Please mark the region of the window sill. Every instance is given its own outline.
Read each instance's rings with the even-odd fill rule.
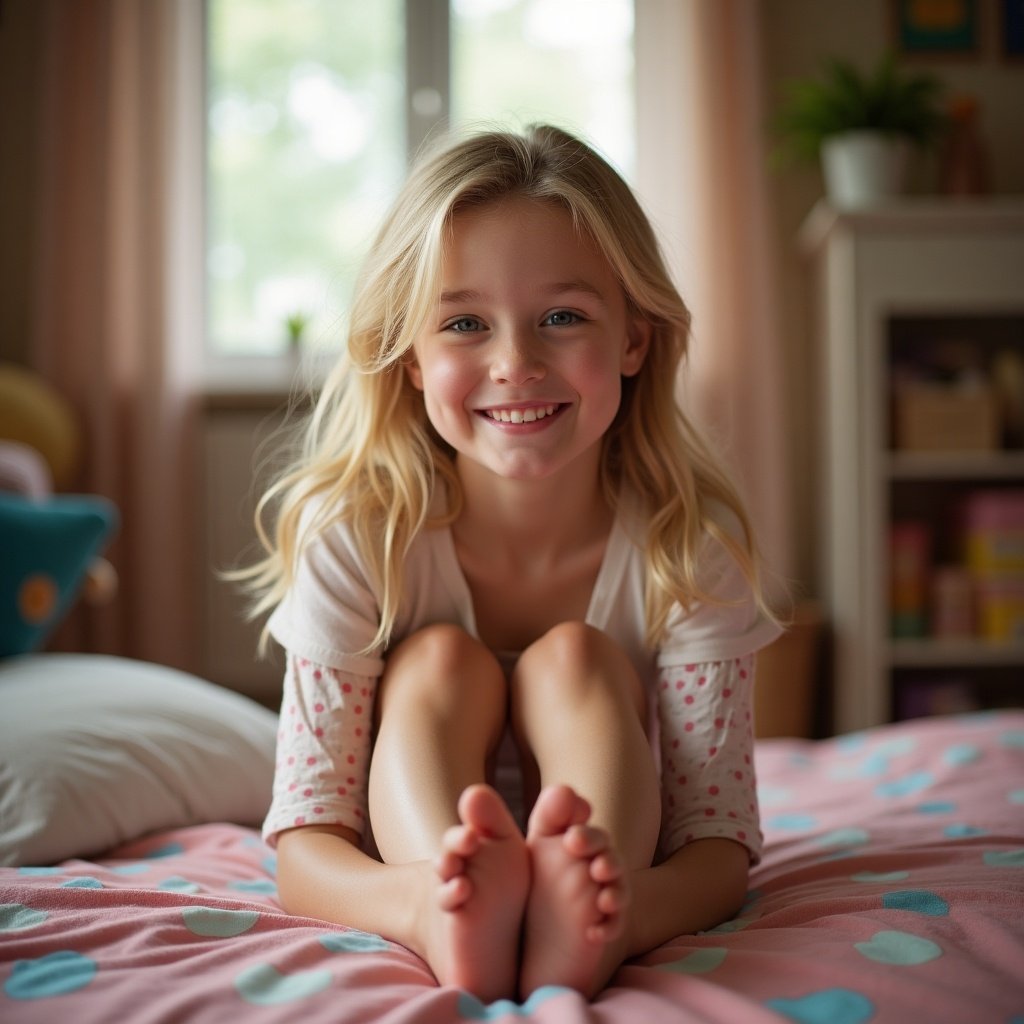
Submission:
[[[290,353],[285,355],[261,357],[222,357],[209,359],[205,365],[203,379],[200,386],[204,411],[275,410],[289,403],[301,403],[310,392],[316,390],[322,382],[330,366],[326,361],[295,357]]]

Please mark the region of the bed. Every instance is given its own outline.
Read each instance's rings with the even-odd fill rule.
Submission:
[[[857,1024],[1024,1021],[1024,713],[1013,710],[911,721],[821,741],[761,740],[756,755],[767,854],[752,875],[747,901],[735,918],[704,934],[682,936],[620,968],[607,989],[590,1003],[565,988],[542,989],[522,1005],[504,1001],[485,1006],[466,992],[438,986],[426,965],[409,951],[378,936],[284,914],[276,902],[274,857],[257,832],[272,775],[275,715],[247,699],[169,669],[99,656],[33,655],[0,662],[0,858],[0,1015],[3,1022],[316,1021],[575,1021]]]

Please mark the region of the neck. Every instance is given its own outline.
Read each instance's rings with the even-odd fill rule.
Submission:
[[[511,553],[519,552],[533,560],[551,558],[582,548],[605,536],[611,525],[612,513],[604,496],[597,465],[575,467],[552,478],[531,481],[513,480],[497,476],[474,464],[459,460],[457,466],[464,493],[463,511],[453,529],[459,542],[472,547],[484,545]]]

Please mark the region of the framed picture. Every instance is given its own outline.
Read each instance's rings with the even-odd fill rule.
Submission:
[[[975,57],[980,49],[980,0],[893,0],[895,47],[898,53],[907,56]]]
[[[1002,54],[1006,59],[1018,62],[1024,62],[1024,0],[1001,0],[1001,48]]]

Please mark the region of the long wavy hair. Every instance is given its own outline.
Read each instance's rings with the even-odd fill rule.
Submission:
[[[638,496],[646,518],[646,536],[642,540],[648,570],[645,600],[649,643],[656,646],[673,605],[711,599],[698,582],[698,552],[708,534],[732,553],[750,582],[764,611],[753,531],[738,494],[709,447],[680,408],[674,391],[690,333],[690,314],[668,275],[652,227],[629,187],[609,164],[579,139],[555,127],[535,124],[522,132],[484,131],[445,142],[419,159],[380,228],[364,264],[354,292],[346,350],[325,381],[305,429],[301,453],[263,496],[257,508],[256,527],[266,555],[239,574],[254,596],[253,617],[277,605],[293,583],[302,549],[332,524],[346,520],[373,576],[380,604],[380,626],[369,651],[388,645],[399,608],[407,552],[421,530],[449,524],[457,518],[463,501],[452,453],[428,423],[422,396],[408,381],[402,361],[438,300],[442,257],[448,228],[456,211],[513,196],[559,205],[570,214],[577,232],[597,244],[622,286],[630,312],[651,324],[651,343],[640,373],[624,380],[620,410],[603,440],[600,482],[613,509],[624,487]],[[722,505],[741,524],[739,534],[723,526]],[[439,512],[433,501],[440,488],[446,497]]]

